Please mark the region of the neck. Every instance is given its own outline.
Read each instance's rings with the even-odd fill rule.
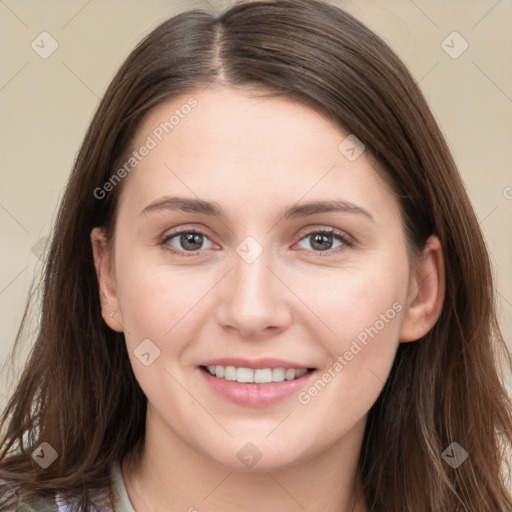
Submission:
[[[310,512],[367,512],[358,469],[358,461],[366,417],[335,445],[328,447],[321,454],[285,468],[243,471],[224,466],[195,450],[172,432],[160,419],[152,416],[150,421],[149,408],[145,440],[140,452],[129,453],[122,462],[122,472],[129,498],[137,512],[158,512],[169,511],[169,503],[173,504],[172,509],[192,512],[239,511],[241,507],[247,512],[280,512],[284,510],[306,510]]]

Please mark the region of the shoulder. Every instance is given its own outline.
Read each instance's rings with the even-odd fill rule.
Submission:
[[[59,512],[59,509],[54,501],[50,500],[39,499],[29,502],[25,502],[21,500],[18,504],[17,512]]]
[[[23,496],[19,496],[18,487],[15,483],[0,479],[0,512],[67,512],[78,510],[75,498],[71,500],[64,500],[59,493],[54,499],[42,498],[30,500],[25,500]],[[102,504],[101,510],[104,512],[135,512],[130,502],[125,488],[119,463],[116,462],[111,465],[110,472],[110,479],[111,487],[103,490],[108,493],[113,490],[113,497],[115,506],[114,511],[109,507],[103,506],[105,495],[104,493],[99,493],[94,498],[100,500],[97,502]]]
[[[59,509],[54,501],[42,498],[30,500],[25,500],[23,496],[19,496],[19,486],[16,482],[0,479],[0,512],[59,512]]]
[[[59,512],[57,504],[52,500],[40,498],[29,500],[19,493],[19,483],[11,480],[0,478],[0,512]]]
[[[28,501],[18,497],[14,497],[8,500],[3,500],[0,497],[0,512],[59,512],[59,508],[53,500],[45,499],[40,498]]]
[[[54,498],[35,497],[29,499],[25,496],[19,494],[19,486],[10,482],[0,479],[0,512],[74,512],[81,509],[77,507],[76,499],[69,501],[64,501],[58,492]]]

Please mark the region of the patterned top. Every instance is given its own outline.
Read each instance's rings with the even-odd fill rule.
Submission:
[[[115,462],[111,467],[110,476],[112,488],[114,507],[113,512],[136,512],[129,499],[123,479],[119,463]],[[5,512],[72,512],[71,502],[65,502],[57,495],[56,499],[51,501],[42,499],[25,503],[20,501],[16,507],[9,510],[5,510]],[[0,496],[0,510],[4,511],[1,505],[3,500]]]

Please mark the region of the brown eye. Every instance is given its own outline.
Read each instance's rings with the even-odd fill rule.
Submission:
[[[329,253],[326,255],[331,255],[334,253],[338,253],[354,245],[353,244],[346,235],[335,231],[334,229],[327,229],[325,230],[319,230],[313,231],[305,235],[301,240],[310,240],[309,244],[311,249],[305,248],[308,250],[319,253]],[[339,244],[335,246],[336,240]],[[319,256],[323,256],[323,254],[318,254]]]
[[[205,234],[195,230],[180,230],[172,233],[163,240],[163,242],[171,252],[188,256],[193,254],[185,254],[204,249],[202,246],[205,240],[209,240]],[[170,242],[175,239],[178,247]]]

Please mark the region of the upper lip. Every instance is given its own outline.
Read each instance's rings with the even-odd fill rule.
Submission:
[[[262,358],[251,360],[240,357],[234,358],[222,358],[209,360],[201,363],[201,366],[234,366],[239,368],[241,367],[255,369],[273,368],[296,369],[309,369],[310,367],[301,363],[275,358]]]

